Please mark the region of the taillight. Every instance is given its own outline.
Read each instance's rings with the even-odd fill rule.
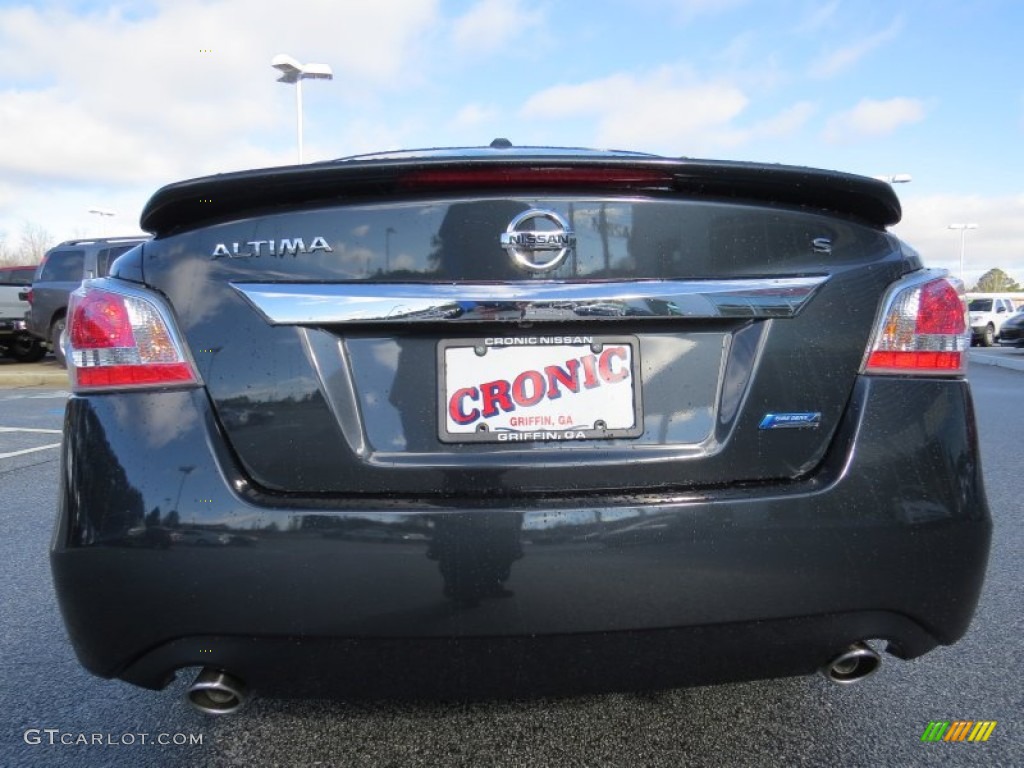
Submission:
[[[24,294],[25,299],[31,306],[34,300],[34,292],[32,288],[29,288]]]
[[[863,365],[863,372],[869,374],[962,375],[966,369],[969,340],[966,310],[961,283],[945,276],[945,272],[929,270],[908,278],[895,286],[888,294]]]
[[[497,188],[522,186],[534,188],[559,188],[585,186],[619,190],[667,190],[673,188],[674,175],[664,171],[614,166],[608,167],[544,167],[487,166],[476,168],[440,169],[423,169],[410,172],[401,178],[400,187],[407,192],[441,188]]]
[[[131,287],[116,285],[109,279],[87,281],[71,295],[68,313],[67,340],[67,359],[75,391],[199,384],[198,375],[175,329],[169,312],[160,298]]]

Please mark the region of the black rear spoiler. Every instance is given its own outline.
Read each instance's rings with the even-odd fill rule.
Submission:
[[[204,225],[301,206],[317,206],[437,192],[438,188],[453,191],[560,189],[594,192],[628,192],[632,194],[677,194],[715,199],[777,203],[851,217],[882,228],[896,224],[901,218],[900,202],[887,182],[850,174],[801,167],[728,161],[682,160],[636,155],[517,154],[513,157],[496,152],[494,156],[460,156],[358,159],[246,171],[198,178],[169,185],[158,190],[146,204],[140,222],[142,229],[159,236]]]

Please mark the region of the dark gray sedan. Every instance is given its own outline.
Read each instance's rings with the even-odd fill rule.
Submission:
[[[61,608],[79,659],[94,674],[160,689],[183,667],[202,667],[190,698],[203,712],[233,712],[250,691],[312,696],[524,696],[663,687],[823,672],[838,683],[860,680],[878,667],[880,649],[907,660],[960,639],[972,618],[984,575],[991,533],[966,370],[967,324],[961,286],[886,231],[901,215],[890,185],[867,178],[803,168],[578,150],[515,148],[499,140],[486,148],[393,153],[196,179],[164,187],[149,201],[140,223],[155,236],[117,259],[108,278],[87,281],[71,298],[67,351],[75,392],[68,403],[53,568]]]

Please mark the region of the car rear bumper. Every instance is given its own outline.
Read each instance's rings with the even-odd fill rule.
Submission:
[[[1024,346],[1024,333],[1017,329],[1005,329],[1005,327],[999,338],[999,344],[1003,346],[1014,347],[1020,347]]]
[[[47,336],[49,331],[49,327],[40,327],[39,319],[40,315],[39,311],[35,309],[30,309],[25,316],[25,329],[32,335],[43,340],[47,340]]]
[[[879,637],[897,655],[908,659],[961,638],[973,615],[985,573],[991,527],[981,476],[970,394],[965,382],[861,378],[825,462],[805,478],[782,483],[654,494],[462,499],[344,499],[274,496],[254,490],[240,474],[201,390],[74,397],[67,404],[59,512],[51,556],[59,603],[79,659],[91,672],[158,689],[182,666],[214,666],[245,679],[253,690],[358,695],[510,695],[641,688],[810,673],[854,641]]]

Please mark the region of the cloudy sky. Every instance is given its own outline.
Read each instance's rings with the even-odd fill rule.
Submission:
[[[16,242],[27,221],[44,227],[56,238],[138,232],[138,214],[149,195],[162,184],[208,173],[293,163],[296,159],[294,87],[277,83],[269,62],[278,52],[333,67],[335,80],[303,85],[306,161],[392,148],[486,144],[499,135],[519,144],[586,146],[827,167],[869,175],[912,174],[913,182],[898,186],[905,218],[894,230],[920,250],[930,264],[958,271],[960,238],[947,224],[966,221],[979,224],[967,237],[967,281],[996,265],[1024,283],[1024,56],[1021,52],[1024,4],[1016,0],[650,0],[197,0],[0,2],[0,232]],[[117,211],[113,220],[87,213],[91,207]]]

